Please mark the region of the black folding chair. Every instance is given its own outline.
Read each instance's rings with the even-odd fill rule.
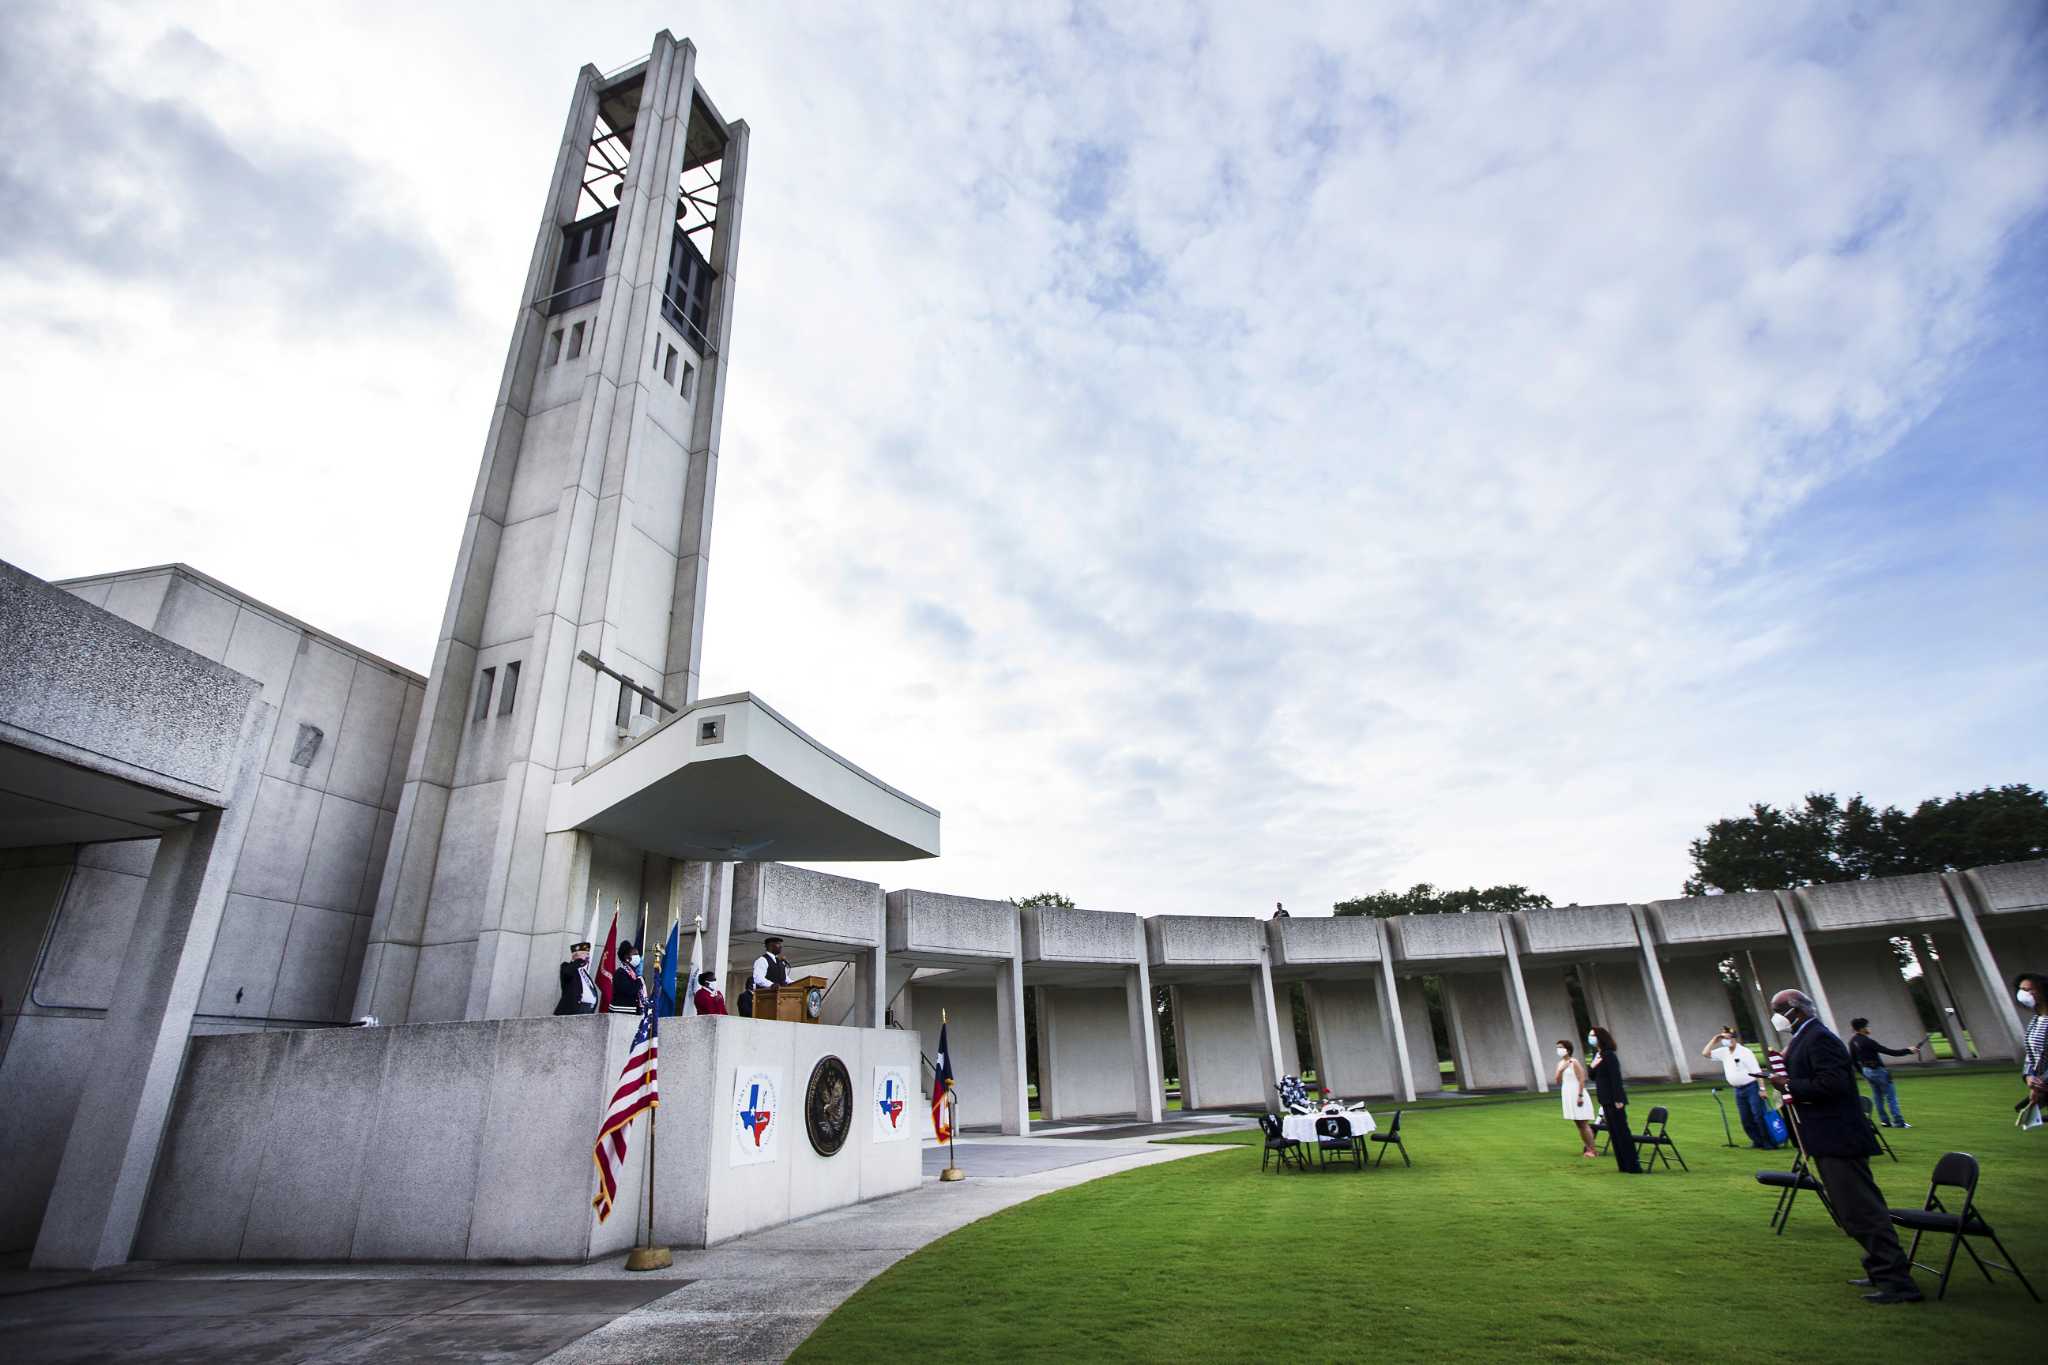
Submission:
[[[1264,1114],[1259,1120],[1264,1136],[1261,1166],[1262,1173],[1277,1154],[1281,1169],[1292,1163],[1302,1170],[1307,1170],[1306,1152],[1301,1141],[1284,1136],[1279,1116]]]
[[[1689,1169],[1668,1132],[1668,1109],[1662,1105],[1649,1108],[1643,1131],[1633,1139],[1639,1147],[1649,1147],[1653,1154],[1645,1168],[1646,1172],[1654,1169],[1658,1160],[1662,1158],[1667,1168],[1674,1157],[1682,1169],[1689,1173]]]
[[[1591,1131],[1599,1135],[1600,1143],[1598,1150],[1603,1156],[1607,1151],[1611,1131],[1602,1118],[1596,1118],[1591,1124]]]
[[[1874,1103],[1870,1096],[1859,1095],[1861,1109],[1871,1132],[1878,1140],[1884,1152],[1897,1162],[1898,1157],[1874,1118]]]
[[[1777,1202],[1771,1217],[1771,1225],[1778,1235],[1782,1235],[1799,1192],[1810,1191],[1819,1197],[1832,1219],[1833,1213],[1824,1186],[1806,1170],[1804,1158],[1798,1157],[1790,1171],[1757,1171],[1754,1178],[1761,1185],[1778,1190]]]
[[[1367,1136],[1368,1140],[1381,1145],[1377,1159],[1372,1163],[1376,1166],[1383,1165],[1388,1145],[1399,1148],[1404,1166],[1412,1166],[1400,1132],[1402,1111],[1397,1109],[1386,1132],[1375,1132]]]
[[[1327,1166],[1333,1159],[1340,1164],[1348,1161],[1363,1170],[1363,1153],[1362,1142],[1354,1136],[1348,1119],[1336,1116],[1322,1116],[1315,1121],[1319,1166]]]
[[[1945,1295],[1958,1246],[1967,1251],[1987,1282],[1992,1282],[1991,1268],[2013,1272],[2037,1304],[2042,1300],[1974,1203],[1980,1167],[1972,1154],[1951,1151],[1940,1158],[1934,1168],[1925,1205],[1922,1209],[1889,1209],[1892,1224],[1915,1230],[1907,1255],[1916,1267],[1932,1272],[1934,1267],[1913,1260],[1925,1232],[1951,1233],[1951,1247],[1940,1273],[1939,1299]],[[1989,1238],[2007,1262],[1986,1262],[1969,1243],[1969,1237]],[[1961,1208],[1951,1212],[1940,1200],[1937,1190],[1944,1186],[1963,1190]]]

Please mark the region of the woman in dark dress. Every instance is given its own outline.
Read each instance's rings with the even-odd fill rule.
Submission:
[[[1590,1030],[1587,1043],[1596,1052],[1588,1067],[1619,1171],[1623,1173],[1642,1173],[1633,1136],[1625,1109],[1627,1099],[1618,1052],[1613,1037],[1603,1028],[1596,1026]]]

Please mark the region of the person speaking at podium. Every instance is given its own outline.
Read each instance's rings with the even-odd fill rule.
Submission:
[[[744,992],[741,1002],[741,1014],[754,1017],[755,992],[770,987],[779,987],[787,984],[789,963],[780,955],[784,940],[778,937],[769,937],[764,944],[764,952],[755,959],[751,970],[748,990]]]

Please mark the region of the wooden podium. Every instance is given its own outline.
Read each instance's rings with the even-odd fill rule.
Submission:
[[[811,976],[793,980],[780,987],[756,988],[753,993],[753,1018],[792,1022],[820,1022],[823,997],[830,983],[822,977]]]

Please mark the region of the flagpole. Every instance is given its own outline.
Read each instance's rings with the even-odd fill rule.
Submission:
[[[946,1138],[948,1149],[947,1166],[940,1174],[941,1182],[956,1182],[964,1179],[965,1173],[958,1167],[955,1146],[958,1125],[955,1089],[949,1076],[945,1082],[943,1103],[949,1118]],[[947,1022],[946,1010],[941,1008],[942,1040]],[[943,1048],[941,1060],[946,1062],[950,1072],[950,1058],[944,1055]]]
[[[646,1271],[669,1268],[673,1264],[672,1253],[668,1247],[655,1244],[655,1141],[660,1104],[657,1098],[648,1109],[648,1140],[644,1159],[643,1176],[647,1191],[646,1216],[646,1244],[636,1246],[629,1252],[624,1268],[629,1271]],[[658,1077],[658,1005],[651,1007],[656,1010],[657,1072]]]

